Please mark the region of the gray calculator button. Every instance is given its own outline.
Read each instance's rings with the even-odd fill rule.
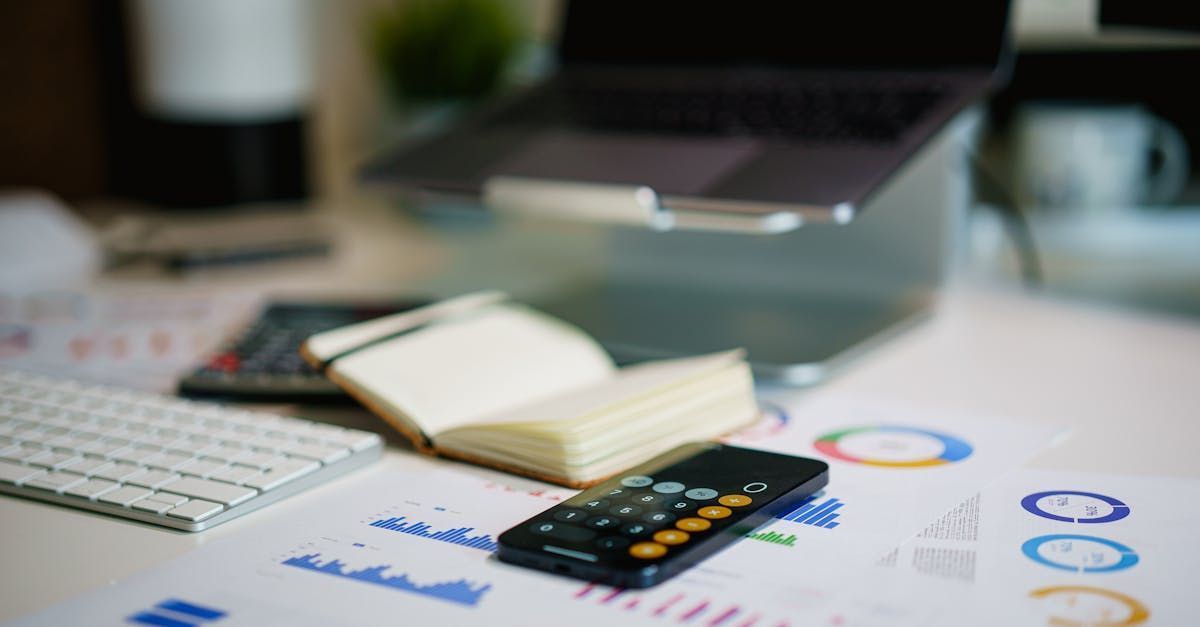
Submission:
[[[661,497],[654,494],[643,494],[634,497],[632,501],[641,505],[648,505],[659,501]]]
[[[617,527],[620,523],[619,519],[609,516],[596,516],[587,520],[585,524],[594,529],[605,529]]]
[[[644,535],[650,531],[651,527],[647,524],[634,522],[635,523],[628,523],[620,527],[620,530],[623,534],[634,537]]]
[[[540,522],[533,524],[529,527],[530,531],[536,534],[555,538],[572,542],[582,542],[590,540],[595,537],[596,533],[590,530],[572,525],[552,522]]]
[[[626,538],[618,536],[609,536],[600,539],[596,542],[597,546],[603,550],[619,550],[627,547],[631,542]]]
[[[684,484],[676,482],[659,482],[652,487],[653,491],[663,494],[675,494],[684,491],[686,487]]]
[[[637,488],[649,486],[653,483],[653,479],[651,477],[643,476],[630,476],[622,479],[621,484],[626,487]]]
[[[699,500],[709,500],[715,498],[719,494],[716,490],[709,488],[694,488],[686,491],[685,496],[690,499]]]
[[[562,509],[554,514],[554,518],[559,521],[566,522],[582,522],[587,517],[587,513],[579,509]]]
[[[641,507],[634,505],[630,505],[621,505],[615,506],[608,511],[612,514],[619,516],[635,516],[641,513],[642,509]]]
[[[595,511],[601,510],[607,507],[610,502],[604,499],[594,499],[585,502],[580,505],[584,510]]]
[[[663,512],[653,512],[643,516],[643,520],[649,523],[659,525],[672,523],[677,518],[674,514],[667,512]]]

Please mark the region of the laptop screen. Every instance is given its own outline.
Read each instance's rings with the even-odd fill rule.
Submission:
[[[1003,50],[1009,6],[1008,0],[974,0],[902,2],[868,2],[845,0],[834,2],[771,2],[759,0],[732,2],[653,0],[568,0],[560,50],[565,63],[673,65],[752,65],[857,69],[878,68],[994,68]]]

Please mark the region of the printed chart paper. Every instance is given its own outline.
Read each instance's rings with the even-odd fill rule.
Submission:
[[[1149,624],[1180,625],[1196,623],[1191,593],[1200,575],[1200,511],[1194,505],[1200,490],[1200,479],[1128,476],[1025,469],[960,505],[881,560],[883,568],[908,575],[889,580],[912,595],[959,599],[962,605],[945,624],[987,624],[1132,625]]]
[[[469,620],[518,625],[588,625],[673,623],[734,627],[824,624],[847,625],[926,625],[940,616],[940,608],[908,598],[909,590],[883,584],[895,574],[874,565],[878,556],[922,528],[906,520],[931,520],[1013,468],[1053,439],[1056,429],[965,417],[939,416],[902,407],[835,404],[806,407],[800,412],[768,415],[757,431],[738,438],[751,445],[831,460],[832,487],[699,566],[662,585],[643,591],[613,589],[500,563],[494,556],[496,538],[503,530],[575,493],[469,465],[393,453],[377,466],[345,481],[336,496],[293,508],[284,503],[258,513],[255,526],[118,585],[17,622],[26,625],[63,625],[83,620],[119,624],[143,614],[181,618],[175,608],[199,607],[222,618],[185,624],[240,625],[287,624],[366,624],[402,616],[405,624],[461,624]]]

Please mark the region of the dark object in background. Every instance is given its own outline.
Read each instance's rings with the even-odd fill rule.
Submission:
[[[0,187],[31,187],[45,189],[68,201],[101,194],[107,187],[105,150],[108,140],[102,106],[104,99],[102,69],[96,53],[99,35],[92,19],[90,2],[4,2],[0,4],[0,83],[4,90],[0,102],[0,137],[4,141],[0,156]]]

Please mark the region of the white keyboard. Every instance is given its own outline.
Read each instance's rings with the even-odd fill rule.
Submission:
[[[382,451],[382,440],[377,434],[299,419],[0,369],[0,492],[27,497],[189,531],[203,530],[264,506],[374,461]]]

